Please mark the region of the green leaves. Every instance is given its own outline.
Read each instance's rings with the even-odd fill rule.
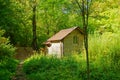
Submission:
[[[95,28],[99,31],[101,31],[101,27],[102,29],[104,26],[103,33],[106,32],[117,32],[118,26],[120,23],[118,19],[119,19],[119,13],[120,15],[119,10],[120,7],[118,3],[120,1],[118,0],[105,0],[107,1],[96,0],[95,2],[94,0],[92,4],[91,7],[92,5],[91,10],[92,8],[90,15],[91,19],[92,19],[90,23],[94,24],[92,25],[97,27]]]
[[[12,77],[16,69],[17,63],[17,61],[13,59],[13,57],[15,53],[15,48],[9,43],[9,39],[4,37],[3,38],[4,30],[0,30],[0,80],[10,80]]]
[[[4,59],[9,58],[13,56],[15,52],[15,48],[9,43],[9,39],[8,39],[4,37],[2,37],[2,36],[4,32],[1,30],[0,31],[0,59]]]
[[[82,29],[82,18],[81,11],[76,4],[75,0],[36,0],[37,6],[37,13],[36,11],[37,19],[37,35],[39,46],[47,39],[60,30],[66,28],[74,26],[80,26]],[[6,31],[4,35],[5,37],[9,37],[10,38],[10,42],[14,44],[14,45],[23,46],[31,46],[32,38],[32,2],[34,2],[34,0],[11,0],[1,0],[0,3],[0,28],[4,29]],[[89,26],[88,30],[90,33],[94,33],[94,31],[101,32],[117,32],[120,24],[120,20],[119,16],[120,12],[119,0],[92,0],[88,0],[91,1],[90,5],[91,7],[89,21]],[[81,2],[81,0],[77,0],[80,2]]]

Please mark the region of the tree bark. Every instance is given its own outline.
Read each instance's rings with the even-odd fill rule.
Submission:
[[[33,50],[37,50],[37,41],[36,28],[36,4],[34,2],[33,8],[33,12],[32,25],[33,36],[32,45]]]
[[[87,4],[86,13],[86,24],[85,28],[86,32],[85,30],[86,34],[86,37],[85,35],[86,43],[85,41],[86,45],[85,43],[86,55],[87,67],[87,74],[88,80],[90,80],[90,74],[89,61],[89,57],[88,44],[88,21],[89,13],[89,9],[88,2],[89,4],[88,0],[87,0]]]
[[[89,62],[89,58],[88,45],[88,24],[89,10],[89,5],[88,7],[89,1],[87,0],[82,0],[81,5],[80,4],[78,1],[79,0],[75,0],[78,6],[81,11],[82,16],[82,20],[84,33],[84,45],[86,53],[86,58],[87,72],[87,80],[90,80],[90,73]]]
[[[89,62],[89,58],[88,45],[88,15],[89,17],[88,12],[88,0],[87,1],[85,6],[85,2],[86,1],[82,0],[82,7],[83,11],[82,12],[83,20],[84,34],[84,43],[86,54],[86,58],[87,72],[87,80],[90,80],[90,75]]]

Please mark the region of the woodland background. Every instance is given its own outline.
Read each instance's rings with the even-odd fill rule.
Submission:
[[[33,47],[35,50],[34,46],[36,46],[38,50],[39,48],[43,47],[43,42],[44,42],[50,37],[60,30],[63,29],[71,27],[78,26],[82,29],[83,29],[82,20],[81,11],[76,3],[76,0],[0,0],[0,80],[11,80],[13,75],[15,75],[15,71],[18,63],[20,62],[12,57],[15,53],[15,47]],[[119,75],[120,75],[120,41],[120,1],[118,0],[89,0],[90,1],[89,20],[88,30],[89,36],[89,44],[90,72],[90,77],[94,80],[116,80],[120,79]],[[53,58],[48,58],[44,56],[36,55],[35,55],[28,59],[24,61],[23,66],[23,70],[26,75],[28,80],[44,80],[48,79],[53,80],[57,80],[59,76],[59,80],[86,80],[85,57],[84,51],[83,50],[82,54],[77,55],[73,55],[71,59],[69,57],[61,60],[51,57]],[[34,26],[36,26],[36,34],[34,37]],[[36,45],[33,44],[34,40],[36,40]],[[51,64],[51,60],[53,61]],[[47,70],[49,70],[49,74],[48,72]],[[72,71],[74,72],[69,72]]]

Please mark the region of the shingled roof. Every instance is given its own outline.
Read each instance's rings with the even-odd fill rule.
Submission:
[[[59,41],[63,39],[73,31],[76,29],[77,29],[82,33],[84,32],[78,27],[72,27],[74,28],[64,29],[62,30],[57,33],[47,40],[47,42],[55,41]]]

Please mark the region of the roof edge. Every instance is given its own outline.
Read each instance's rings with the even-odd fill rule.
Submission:
[[[61,41],[62,40],[67,36],[73,31],[76,29],[78,29],[82,35],[83,34],[84,34],[83,30],[79,28],[81,27],[77,26],[76,27],[68,28],[69,29],[73,29],[72,28],[74,29],[72,30],[66,35],[61,39],[57,40],[49,40],[49,39],[45,42],[55,42],[53,41],[57,42],[55,41]],[[67,30],[67,29],[63,29],[63,30]],[[58,33],[61,31],[62,31],[61,29]],[[53,34],[52,38],[54,36]],[[57,33],[56,32],[56,34],[57,34]]]

